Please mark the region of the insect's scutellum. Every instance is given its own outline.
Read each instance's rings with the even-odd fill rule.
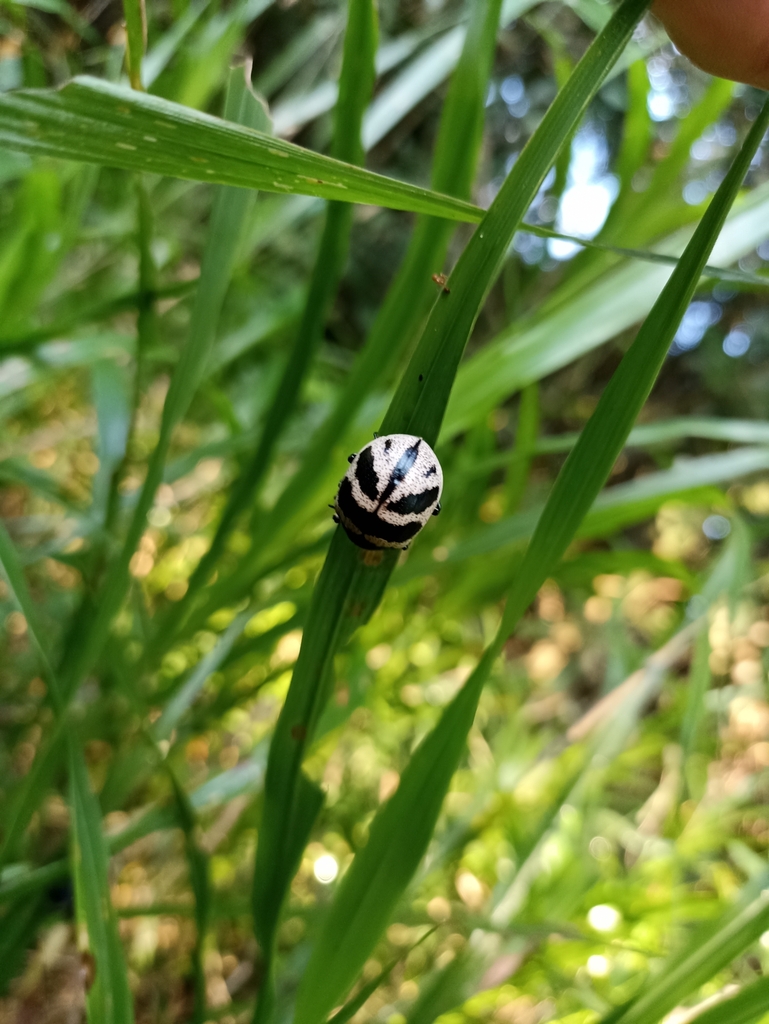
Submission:
[[[349,458],[350,467],[340,484],[334,504],[335,518],[342,525],[350,539],[361,548],[372,550],[392,548],[405,550],[432,515],[438,515],[443,484],[442,469],[435,454],[424,439],[411,435],[396,434],[376,437],[359,452]]]

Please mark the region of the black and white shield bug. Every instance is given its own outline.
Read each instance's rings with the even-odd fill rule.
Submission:
[[[375,550],[387,548],[406,549],[431,516],[438,514],[443,483],[442,468],[430,446],[421,438],[403,433],[377,437],[349,459],[351,465],[339,486],[334,505],[336,521],[340,522],[350,539],[361,548]]]

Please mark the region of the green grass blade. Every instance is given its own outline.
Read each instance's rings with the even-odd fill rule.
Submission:
[[[299,989],[295,1021],[299,1024],[313,1024],[324,1019],[330,1009],[353,982],[388,921],[396,901],[405,890],[431,838],[448,784],[464,749],[466,735],[473,721],[479,688],[470,681],[443,715],[440,727],[433,731],[412,756],[394,797],[389,800],[374,818],[366,845],[357,855],[338,889],[315,945]],[[477,681],[488,672],[494,659],[493,653],[487,652],[473,676]]]
[[[539,387],[535,381],[522,391],[520,400],[513,462],[508,471],[505,487],[505,506],[510,511],[515,511],[522,499],[528,478],[531,460],[535,451],[540,419]]]
[[[559,560],[606,480],[656,379],[678,326],[686,310],[701,272],[714,245],[769,121],[769,107],[767,103],[760,114],[665,288],[603,393],[596,409],[558,476],[508,600],[503,619],[502,632],[508,634],[532,599],[551,567]]]
[[[129,584],[129,563],[145,527],[146,517],[162,479],[163,469],[174,429],[184,415],[204,374],[213,344],[219,316],[226,291],[245,213],[253,199],[252,194],[240,189],[220,189],[216,194],[207,243],[191,318],[190,336],[174,373],[164,406],[158,443],[151,457],[146,477],[122,549],[112,565],[92,623],[81,643],[76,637],[75,654],[66,666],[68,692],[72,692],[97,658],[106,640],[112,619],[119,609]],[[262,107],[247,87],[242,70],[232,73],[225,111],[230,117],[263,124],[265,115]]]
[[[181,15],[169,28],[165,34],[149,49],[142,63],[141,75],[144,86],[149,89],[169,63],[209,4],[211,0],[192,0]]]
[[[241,190],[220,190],[215,200],[208,242],[193,312],[191,335],[174,375],[164,408],[160,440],[151,458],[147,476],[122,549],[112,565],[97,607],[87,605],[85,613],[76,615],[61,671],[62,705],[66,702],[95,662],[106,641],[112,620],[124,598],[129,582],[128,565],[145,527],[145,519],[162,479],[163,467],[174,428],[184,414],[203,373],[213,343],[215,330],[242,224],[244,212],[254,196]],[[6,835],[4,853],[11,850],[26,827],[29,818],[57,763],[61,749],[62,723],[60,718],[55,736],[50,739],[45,750],[40,752],[25,780]],[[248,91],[241,73],[234,73],[228,99],[228,114],[262,123],[263,108]]]
[[[269,955],[281,905],[296,866],[285,857],[285,846],[295,844],[289,837],[306,833],[306,818],[295,806],[308,784],[300,768],[307,745],[330,694],[333,655],[343,641],[377,605],[396,560],[395,552],[387,552],[380,567],[365,567],[361,554],[339,529],[335,535],[315,591],[299,657],[272,744],[265,789],[265,806],[257,856],[254,893],[258,937]],[[461,60],[459,84],[451,89],[449,111],[467,131],[463,136],[451,135],[456,129],[449,116],[444,116],[438,148],[439,159],[433,178],[463,191],[469,188],[481,135],[483,102],[499,13],[498,3],[479,6],[468,39],[467,55]],[[400,278],[402,286],[393,290],[398,300],[390,306],[385,328],[367,347],[379,360],[389,358],[384,342],[395,337],[393,321],[407,313],[404,329],[414,314],[414,306],[404,302],[403,288],[412,288],[413,276]],[[416,251],[423,257],[429,252],[443,259],[448,236],[442,226],[424,225]],[[342,416],[330,417],[335,431],[340,429],[363,397],[347,387],[337,408]],[[365,378],[355,378],[360,391],[370,384],[374,366],[364,358],[358,364],[368,365]],[[467,144],[469,130],[471,145],[458,151],[456,138]],[[423,284],[416,293],[425,295]],[[319,457],[317,444],[312,447]]]
[[[606,489],[601,492],[580,525],[577,536],[592,537],[608,534],[654,515],[666,500],[708,494],[707,489],[769,468],[769,449],[754,447],[744,447],[725,452],[683,460],[670,469],[658,471]],[[447,563],[458,562],[468,558],[491,554],[507,545],[530,539],[542,507],[527,510],[484,528],[456,544],[448,553]],[[416,556],[402,570],[404,577],[419,570]]]
[[[193,811],[210,810],[244,793],[252,794],[260,789],[263,781],[265,756],[262,750],[252,759],[242,762],[235,768],[221,773],[191,793],[189,799]],[[20,870],[20,865],[14,865],[7,878],[3,878],[0,884],[0,901],[5,902],[32,893],[36,893],[69,875],[71,866],[67,860],[57,860],[39,868]],[[137,840],[157,831],[179,827],[178,806],[152,806],[120,832],[104,837],[110,854],[118,853]]]
[[[479,221],[482,211],[468,203],[373,173],[302,148],[248,127],[238,126],[178,104],[87,77],[77,78],[58,92],[32,90],[0,94],[0,143],[11,149],[193,180],[282,193],[295,193],[352,203],[367,203],[462,221]]]
[[[405,431],[422,436],[433,445],[436,441],[458,365],[474,323],[500,269],[514,234],[550,167],[612,65],[622,52],[647,5],[641,0],[625,1],[577,66],[567,85],[556,97],[535,134],[528,142],[486,215],[463,252],[449,280],[449,291],[444,290],[433,307],[416,353],[398,388],[382,425],[381,432]]]
[[[683,951],[672,959],[659,976],[645,985],[641,994],[623,1011],[608,1016],[605,1021],[614,1024],[657,1024],[668,1012],[752,945],[769,926],[769,893],[765,890],[750,900],[745,894],[736,909],[731,909],[717,922],[703,927]]]
[[[92,369],[92,384],[93,400],[96,411],[98,428],[98,448],[99,468],[94,479],[92,497],[92,510],[105,525],[109,519],[110,501],[117,499],[117,487],[113,486],[126,453],[131,422],[129,384],[125,370],[115,361],[105,359],[95,363]]]
[[[339,888],[316,944],[299,992],[297,1008],[298,1024],[315,1024],[354,980],[425,852],[451,778],[459,762],[482,687],[510,632],[562,555],[608,475],[653,384],[704,265],[769,122],[769,102],[761,112],[669,282],[603,394],[597,408],[558,477],[510,591],[499,632],[463,688],[444,713],[438,725],[417,750],[403,774],[397,792],[374,819],[367,844],[357,856]],[[434,411],[417,406],[416,419],[429,427]],[[401,406],[415,383],[413,370],[400,399]],[[630,12],[630,5],[620,8],[613,21]],[[443,368],[435,367],[435,377],[442,380]],[[641,16],[637,4],[633,15]]]
[[[254,548],[236,574],[225,586],[240,587],[251,578],[271,538],[290,533],[298,509],[303,509],[325,482],[325,475],[333,459],[341,463],[348,452],[343,450],[345,439],[359,409],[378,381],[387,380],[417,334],[437,291],[430,275],[442,269],[454,225],[434,218],[421,218],[415,229],[404,260],[377,316],[365,346],[356,361],[332,412],[315,432],[302,459],[301,465],[269,514],[253,529]],[[463,198],[470,194],[481,142],[488,80],[496,34],[498,3],[476,4],[464,49],[446,99],[436,143],[431,185],[434,190]]]
[[[108,855],[101,828],[101,815],[98,803],[91,790],[84,758],[75,737],[69,735],[67,741],[70,784],[70,799],[72,830],[72,855],[76,911],[79,924],[86,929],[89,951],[95,962],[95,978],[87,996],[88,1024],[133,1024],[133,1005],[123,952],[118,933],[116,918],[110,900],[108,877]]]
[[[442,430],[442,440],[446,440],[476,423],[522,386],[551,374],[634,325],[647,315],[665,283],[670,279],[671,270],[660,266],[641,266],[629,264],[609,271],[565,301],[505,330],[464,363],[459,372]],[[769,187],[761,185],[742,198],[729,217],[712,255],[711,263],[729,265],[754,249],[767,235],[766,218],[769,207]],[[672,255],[680,253],[692,236],[689,227],[677,231],[656,247]]]
[[[138,90],[142,90],[142,61],[145,49],[147,36],[147,21],[145,4],[144,0],[123,0],[123,8],[125,17],[127,41],[126,50],[126,58],[129,78],[132,88]]]
[[[381,985],[385,984],[395,967],[409,954],[418,947],[434,932],[436,928],[430,928],[414,943],[409,946],[403,953],[386,964],[378,974],[367,983],[360,988],[359,992],[339,1009],[329,1020],[329,1024],[346,1024],[363,1006],[368,999]]]
[[[250,506],[265,477],[277,444],[296,405],[302,386],[323,334],[323,329],[347,259],[353,211],[352,204],[335,202],[330,204],[300,323],[286,364],[274,395],[265,415],[260,439],[230,495],[210,547],[190,579],[187,595],[175,612],[175,620],[179,621],[196,596],[198,590],[208,579],[225,546],[226,541],[243,512]],[[369,0],[356,0],[350,3],[331,152],[334,158],[352,164],[362,163],[361,123],[373,89],[375,76],[374,65],[378,34],[376,11]]]
[[[588,249],[615,254],[623,257],[675,267],[678,262],[678,257],[653,251],[622,247],[588,240],[538,226],[527,225],[520,230],[540,237],[559,239],[569,241]],[[769,277],[740,270],[734,270],[707,265],[703,269],[703,279],[720,280],[742,284],[748,287],[757,288],[762,290],[769,287]]]
[[[43,626],[39,621],[37,609],[32,599],[16,549],[3,523],[0,520],[0,569],[4,575],[14,599],[26,620],[28,633],[36,652],[52,694],[55,704],[60,705],[61,695],[49,659],[48,651],[49,647]]]
[[[165,761],[164,765],[171,782],[177,813],[185,838],[185,851],[187,859],[191,886],[195,901],[196,938],[192,956],[193,962],[194,1003],[192,1024],[202,1024],[206,1017],[206,978],[204,966],[204,948],[211,908],[211,890],[209,872],[209,857],[197,841],[198,827],[197,816],[188,796],[169,764]]]
[[[306,630],[290,688],[272,739],[265,782],[264,808],[258,842],[253,889],[255,928],[264,956],[270,961],[281,907],[302,852],[299,837],[306,839],[322,799],[320,792],[312,793],[309,782],[301,769],[303,757],[333,686],[332,661],[340,642],[344,612],[353,583],[364,570],[362,559],[343,534],[336,531],[324,568],[315,587]]]
[[[717,1004],[696,1017],[698,1024],[756,1024],[769,1010],[769,978],[763,977],[747,986],[734,996]]]
[[[451,291],[442,293],[435,304],[418,347],[385,418],[381,432],[410,431],[435,441],[459,360],[475,319],[492,285],[514,233],[552,163],[612,64],[622,51],[647,5],[639,0],[625,2],[579,64],[567,86],[556,99],[503,186],[494,203],[461,256],[450,281]],[[439,766],[434,779],[415,784],[414,792],[399,793],[384,825],[377,826],[377,843],[372,837],[341,885],[300,987],[296,1017],[303,1024],[321,1020],[352,982],[385,925],[394,904],[416,868],[436,822],[444,793],[459,757],[473,716],[479,687],[468,685],[454,704],[447,731],[439,737],[437,751],[428,740],[415,756],[415,779],[423,779],[423,764],[442,764],[445,783]],[[387,850],[401,799],[410,801],[397,827],[409,831],[406,851],[399,844],[396,857]],[[336,570],[336,557],[333,543],[322,576]],[[495,656],[493,652],[483,662],[487,672]],[[391,572],[391,564],[380,567],[383,578]]]
[[[163,711],[154,728],[154,735],[158,740],[167,739],[200,694],[207,680],[213,672],[217,671],[223,662],[229,655],[252,615],[253,610],[247,610],[238,614],[221,636],[212,650],[208,652],[194,668],[181,687],[167,700]]]

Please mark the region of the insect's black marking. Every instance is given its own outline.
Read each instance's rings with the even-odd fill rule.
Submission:
[[[374,467],[374,456],[371,447],[362,449],[356,467],[356,478],[364,494],[372,500],[377,500],[379,492],[379,478]]]
[[[350,455],[349,455],[347,460],[350,464],[354,461],[355,457],[355,453],[354,453]]]
[[[425,477],[428,477],[437,473],[437,468],[434,463],[425,473]]]
[[[356,529],[363,535],[374,537],[393,544],[403,544],[409,541],[420,531],[422,524],[418,521],[397,525],[384,521],[375,513],[361,508],[355,501],[350,481],[345,478],[340,487],[337,498],[337,506],[343,518],[343,523],[351,539],[359,546],[371,549],[378,546],[368,542],[362,543],[366,538],[357,536],[354,531]]]
[[[432,515],[435,516],[439,515],[441,511],[441,507],[442,507],[440,503],[438,503],[438,504],[434,510],[433,509]]]
[[[385,450],[389,451],[392,446],[392,443],[390,439],[386,439],[384,444]]]
[[[402,515],[415,514],[423,512],[433,504],[438,496],[439,492],[438,488],[434,488],[423,492],[408,494],[388,506],[388,510]]]
[[[332,518],[334,523],[338,525],[340,521],[338,515],[335,514]]]
[[[389,481],[379,500],[377,511],[385,505],[396,488],[404,479],[416,461],[421,442],[420,438],[416,444],[407,448],[400,457],[398,462],[393,470]]]

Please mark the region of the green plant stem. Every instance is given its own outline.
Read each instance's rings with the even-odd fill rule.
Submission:
[[[143,90],[141,67],[147,40],[147,24],[145,0],[123,0],[123,5],[127,37],[126,56],[129,78],[132,89]]]

